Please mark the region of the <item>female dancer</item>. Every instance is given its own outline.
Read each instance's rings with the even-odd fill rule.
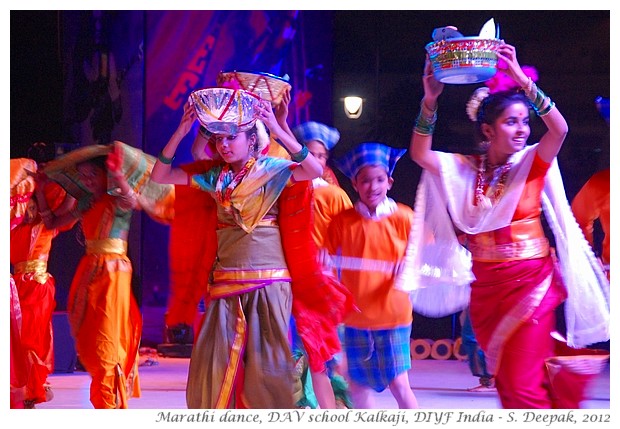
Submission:
[[[567,297],[540,219],[544,189],[559,172],[554,161],[568,132],[566,121],[551,99],[545,95],[519,65],[514,47],[504,43],[496,54],[506,65],[505,73],[514,80],[522,91],[506,91],[489,94],[488,88],[478,89],[468,104],[467,111],[470,119],[477,122],[480,140],[485,143],[486,153],[474,156],[444,153],[431,150],[439,97],[445,86],[434,78],[430,62],[426,61],[423,80],[424,96],[411,140],[410,152],[412,159],[425,170],[416,198],[415,214],[425,220],[421,227],[434,234],[436,243],[440,235],[454,238],[455,228],[466,235],[466,247],[471,253],[475,280],[471,286],[471,319],[477,338],[485,353],[490,372],[496,374],[496,385],[503,408],[550,408],[559,406],[561,396],[567,392],[552,389],[544,361],[554,355],[551,331],[555,329],[555,310]],[[570,296],[582,300],[588,298],[589,293],[573,293],[571,283],[581,284],[582,291],[589,278],[594,290],[599,286],[605,287],[605,280],[587,257],[583,266],[571,266],[571,254],[565,250],[567,235],[560,240],[556,234],[556,246],[564,269],[573,273],[561,277],[571,281],[576,272],[584,276],[581,282],[566,281]],[[600,318],[593,317],[592,326],[568,339],[573,342],[590,344],[609,336],[604,299],[588,309],[599,309]],[[536,145],[526,146],[530,131],[530,111],[532,107],[548,129]],[[571,242],[571,253],[581,249],[581,241]],[[560,180],[554,191],[563,193]],[[426,208],[417,210],[424,200]],[[569,223],[559,222],[560,229]],[[554,211],[560,216],[559,204]]]
[[[109,145],[90,145],[75,150],[49,163],[37,177],[37,189],[43,189],[46,181],[54,180],[77,200],[74,209],[65,214],[55,213],[45,204],[45,199],[38,199],[45,224],[50,229],[76,220],[80,221],[85,240],[85,253],[76,270],[69,292],[68,305],[69,319],[80,361],[91,375],[90,400],[95,409],[128,408],[128,398],[141,396],[137,361],[142,329],[142,317],[131,288],[132,264],[127,255],[130,222],[134,210],[142,208],[155,220],[165,222],[169,215],[157,210],[156,204],[164,204],[172,194],[172,188],[150,183],[147,179],[154,160],[139,150],[119,141]]]
[[[180,125],[160,154],[151,178],[158,183],[189,184],[210,193],[217,203],[217,254],[209,287],[210,302],[193,348],[188,378],[187,401],[189,408],[293,408],[293,370],[288,335],[293,298],[291,292],[291,276],[284,253],[278,215],[278,199],[290,180],[307,181],[322,175],[321,166],[308,150],[280,128],[269,102],[258,107],[260,121],[254,121],[249,128],[234,134],[217,134],[216,148],[223,161],[201,174],[189,175],[181,168],[171,168],[172,159],[182,138],[187,134],[196,118],[195,110],[187,104]],[[291,155],[292,161],[264,156],[269,140],[262,122],[277,136]]]

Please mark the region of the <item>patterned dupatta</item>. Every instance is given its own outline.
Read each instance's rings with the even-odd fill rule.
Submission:
[[[270,209],[276,202],[292,176],[292,167],[296,164],[288,160],[278,158],[264,157],[254,161],[250,160],[236,176],[231,178],[229,173],[225,172],[225,167],[219,172],[215,190],[216,198],[221,199],[225,208],[232,214],[237,224],[245,231],[249,233],[256,227]],[[226,177],[232,182],[226,186]]]
[[[50,178],[62,186],[66,192],[78,200],[78,206],[82,209],[92,206],[92,195],[81,182],[76,168],[77,164],[102,156],[107,156],[113,152],[120,159],[121,169],[129,185],[136,194],[140,210],[144,210],[153,220],[169,225],[174,215],[174,186],[155,183],[149,179],[155,161],[155,157],[118,140],[110,145],[89,145],[74,150],[61,157],[50,162],[45,166],[44,171]],[[108,193],[112,195],[116,195],[116,187],[110,179]]]
[[[251,157],[246,163],[240,171],[235,174],[232,170],[230,164],[225,164],[219,173],[216,185],[215,195],[218,202],[227,212],[231,212],[231,197],[232,193],[247,174],[249,170],[253,167],[256,162],[255,158]]]

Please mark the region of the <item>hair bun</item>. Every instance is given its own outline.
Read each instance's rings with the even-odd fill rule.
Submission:
[[[478,122],[478,112],[482,101],[488,97],[490,93],[490,89],[485,86],[476,89],[471,96],[467,103],[466,108],[466,112],[470,120],[474,122]]]

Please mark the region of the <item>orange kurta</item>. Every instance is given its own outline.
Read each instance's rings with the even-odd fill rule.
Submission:
[[[322,178],[330,184],[334,185],[339,187],[340,185],[336,175],[332,169],[328,165],[326,168],[325,166],[323,173]]]
[[[318,247],[322,248],[329,225],[333,217],[339,213],[353,206],[350,199],[344,190],[338,186],[331,184],[327,184],[326,186],[314,186],[314,227],[312,233],[314,239]]]
[[[325,244],[330,254],[345,257],[362,258],[368,266],[361,269],[341,269],[341,281],[352,292],[356,305],[362,311],[349,313],[344,322],[348,326],[358,329],[388,329],[412,323],[412,307],[407,293],[394,288],[395,270],[397,264],[404,257],[414,211],[410,207],[397,203],[398,209],[392,214],[377,220],[369,219],[362,216],[353,208],[345,211],[334,218],[329,226]]]
[[[599,221],[604,235],[602,243],[601,256],[601,260],[606,264],[610,264],[610,170],[606,169],[598,172],[593,175],[580,190],[574,198],[571,204],[572,211],[588,242],[595,250],[594,235],[594,224],[597,219]]]
[[[77,268],[69,293],[68,310],[79,359],[91,376],[90,399],[95,408],[127,408],[127,397],[140,397],[137,367],[137,358],[142,326],[141,314],[131,290],[132,265],[126,254],[127,239],[131,210],[125,210],[117,205],[114,197],[106,195],[83,213],[82,224],[86,245],[86,251]]]

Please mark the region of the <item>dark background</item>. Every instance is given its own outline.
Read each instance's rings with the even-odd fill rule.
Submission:
[[[311,64],[322,63],[322,67],[314,70],[311,81],[316,83],[310,107],[310,117],[339,128],[341,138],[332,155],[339,156],[361,141],[379,141],[395,147],[407,148],[422,94],[421,77],[425,54],[424,46],[430,41],[433,28],[449,25],[456,26],[465,36],[475,36],[490,17],[500,25],[500,37],[516,47],[520,64],[536,66],[539,74],[539,86],[551,97],[567,119],[570,131],[558,159],[569,200],[595,171],[610,167],[609,126],[596,110],[594,100],[598,96],[610,97],[610,11],[523,11],[519,10],[461,11],[370,10],[366,11],[299,11],[302,17],[296,37],[304,37],[304,54]],[[28,145],[36,141],[64,143],[68,135],[64,125],[66,73],[64,64],[72,53],[64,51],[64,39],[69,29],[61,11],[11,11],[10,64],[10,157],[25,156]],[[465,105],[469,96],[478,85],[446,85],[439,107],[439,118],[434,140],[436,149],[467,152],[473,150],[473,126],[465,115]],[[74,231],[57,239],[50,262],[50,271],[61,279],[58,290],[66,290],[80,251],[75,244],[78,234]],[[394,172],[395,184],[389,196],[413,207],[416,186],[421,170],[405,155]],[[166,291],[152,287],[141,263],[146,255],[139,246],[132,256],[137,266],[135,281],[145,304],[165,306]],[[413,326],[418,338],[437,338],[453,336],[458,329],[452,317],[431,321],[418,317]],[[355,121],[344,116],[342,98],[347,95],[361,95],[365,101],[362,117]],[[532,127],[532,143],[543,133],[540,121],[535,121]],[[132,234],[143,234],[150,220],[144,219]],[[355,198],[347,180],[337,171],[344,188]],[[165,253],[168,245],[164,238],[158,246],[157,252]],[[61,310],[64,297],[58,297]]]
[[[569,201],[589,176],[596,171],[609,166],[609,127],[596,111],[594,100],[597,95],[608,97],[610,89],[610,54],[609,11],[348,11],[334,14],[334,122],[343,135],[342,141],[335,149],[336,155],[345,151],[356,143],[366,140],[377,140],[395,146],[407,148],[422,94],[421,77],[425,53],[424,46],[431,41],[433,28],[449,25],[456,26],[463,35],[474,36],[488,19],[493,18],[500,27],[500,37],[516,47],[520,65],[535,65],[539,74],[538,84],[555,102],[566,118],[570,131],[558,159],[564,178]],[[480,85],[447,85],[439,101],[439,116],[434,141],[435,149],[466,152],[474,149],[473,126],[465,114],[465,105],[472,92]],[[396,169],[393,197],[407,203],[412,202],[420,169],[408,159],[402,159]],[[366,99],[363,116],[356,121],[345,117],[340,99],[354,91]],[[533,121],[530,142],[536,141],[543,131],[540,121]]]
[[[332,83],[331,105],[314,106],[315,111],[329,111],[333,123],[341,132],[341,142],[334,150],[335,157],[361,141],[378,140],[394,146],[407,147],[412,126],[422,94],[420,80],[426,45],[434,28],[454,24],[464,35],[476,35],[487,19],[492,18],[500,25],[500,36],[516,47],[520,64],[536,66],[540,77],[539,84],[553,99],[568,121],[570,132],[558,161],[564,173],[569,200],[592,172],[609,166],[609,129],[594,107],[595,96],[610,96],[610,11],[418,11],[393,11],[313,11],[314,16],[321,13],[329,20],[332,34],[312,35],[312,28],[306,29],[309,38],[323,38],[312,49],[333,51],[332,67],[319,77]],[[11,66],[11,157],[23,156],[28,145],[35,141],[63,141],[63,86],[61,41],[63,32],[61,17],[57,11],[11,11]],[[442,95],[436,142],[440,148],[466,150],[472,146],[472,127],[465,115],[465,102],[477,85],[448,85]],[[365,98],[364,113],[358,121],[345,118],[341,99],[353,92]],[[401,170],[417,170],[404,161]]]

